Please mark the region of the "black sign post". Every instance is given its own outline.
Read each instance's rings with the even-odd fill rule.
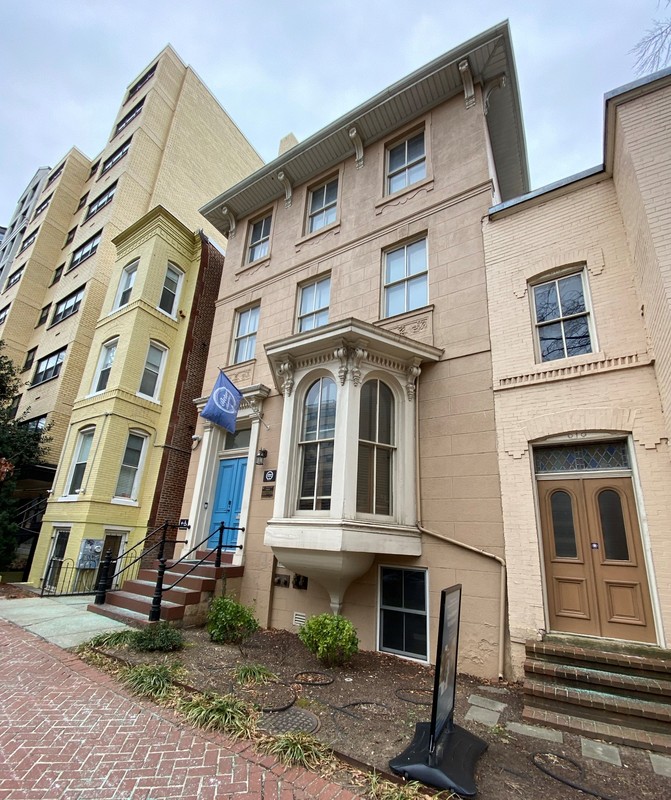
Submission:
[[[390,761],[391,770],[403,776],[442,789],[448,789],[470,798],[477,793],[474,775],[477,760],[487,747],[487,742],[453,723],[456,692],[457,664],[461,594],[461,585],[456,585],[441,591],[440,623],[437,650],[431,721],[417,723],[413,741],[400,755]]]

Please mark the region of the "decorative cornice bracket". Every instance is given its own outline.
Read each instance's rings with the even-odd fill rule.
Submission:
[[[506,84],[506,78],[505,74],[502,74],[491,80],[485,85],[484,92],[484,111],[485,117],[488,113],[491,95],[495,89],[503,89]]]
[[[354,126],[349,129],[348,134],[353,143],[355,148],[356,168],[359,169],[364,166],[364,149],[362,140],[356,128]]]
[[[414,400],[416,395],[416,382],[421,373],[421,367],[420,369],[421,359],[413,359],[412,363],[407,367],[406,374],[406,391],[409,402],[410,401]]]
[[[229,238],[234,238],[236,231],[236,220],[233,214],[227,206],[222,206],[221,213],[229,227],[228,234]]]
[[[287,355],[282,360],[277,367],[277,374],[281,377],[282,383],[281,388],[284,396],[289,397],[292,392],[294,384],[294,377],[295,365],[293,359]]]
[[[464,91],[466,108],[472,108],[475,104],[475,92],[473,78],[469,63],[467,59],[465,59],[459,62],[458,68],[461,75]]]
[[[283,187],[285,192],[285,207],[287,208],[291,207],[292,203],[292,187],[291,183],[286,175],[285,171],[279,171],[276,176],[278,180]]]

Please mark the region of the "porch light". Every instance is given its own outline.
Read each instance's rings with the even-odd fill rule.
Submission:
[[[256,455],[255,460],[256,465],[262,466],[264,465],[264,461],[268,454],[266,449],[259,449]]]

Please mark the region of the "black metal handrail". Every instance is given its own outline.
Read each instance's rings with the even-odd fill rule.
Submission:
[[[111,563],[117,564],[120,559],[114,559],[110,550],[108,550],[102,563],[95,590],[96,594],[94,603],[98,605],[104,604],[107,592],[119,577],[133,566],[144,559],[150,553],[158,548],[158,560],[164,557],[168,529],[180,527],[176,523],[170,523],[166,520],[163,524],[152,530],[141,540],[135,544],[124,553],[122,557],[127,563],[120,569],[110,575]],[[161,538],[150,546],[143,548],[139,555],[127,562],[127,558],[130,553],[143,545],[159,531],[162,531]],[[172,543],[177,543],[176,539]]]
[[[159,564],[152,604],[149,615],[149,622],[156,622],[160,620],[161,607],[163,592],[173,589],[199,566],[209,559],[211,552],[195,562],[192,567],[169,586],[163,587],[163,581],[167,563],[164,557],[159,558]],[[218,538],[214,566],[218,569],[221,565],[221,549],[241,549],[243,545],[223,545],[223,530],[234,530],[244,532],[244,527],[225,526],[223,522],[218,525]],[[211,533],[195,545],[180,558],[171,565],[171,569],[186,560],[188,556],[211,539]]]

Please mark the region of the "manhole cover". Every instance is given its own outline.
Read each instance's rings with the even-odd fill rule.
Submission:
[[[306,710],[293,706],[285,711],[263,715],[259,727],[271,734],[276,735],[287,733],[296,732],[315,733],[319,728],[320,722],[317,716]]]

